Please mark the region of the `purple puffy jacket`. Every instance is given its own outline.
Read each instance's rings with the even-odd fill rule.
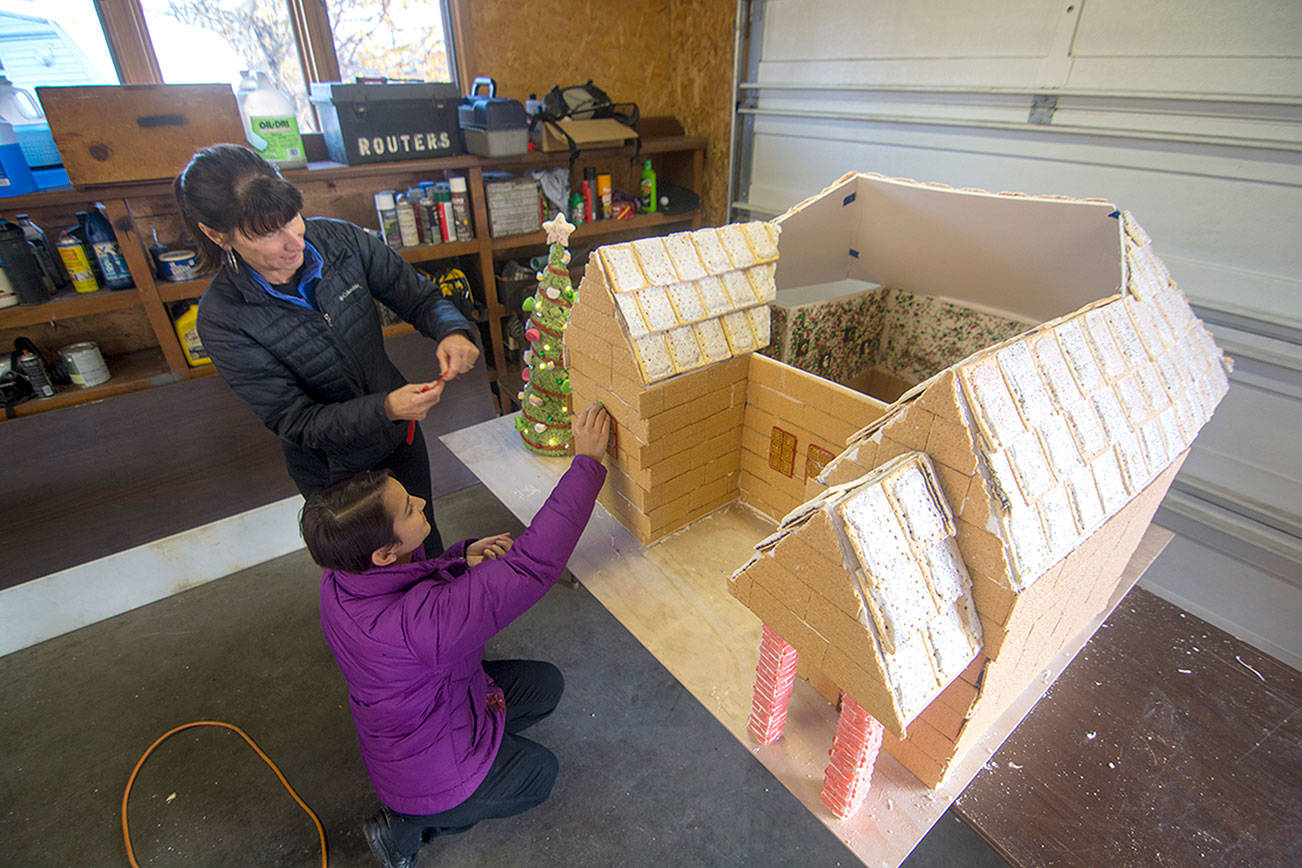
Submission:
[[[489,705],[489,695],[501,693],[481,667],[485,643],[539,600],[560,576],[588,520],[607,471],[600,462],[578,455],[527,529],[504,557],[469,567],[465,560],[466,540],[458,543],[436,558],[426,560],[418,549],[412,563],[378,567],[359,575],[326,569],[321,586],[321,618],[325,637],[346,680],[363,762],[380,800],[392,810],[417,815],[437,813],[456,806],[470,796],[486,776],[502,740],[505,713]]]

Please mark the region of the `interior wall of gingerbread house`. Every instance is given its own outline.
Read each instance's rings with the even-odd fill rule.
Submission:
[[[781,236],[776,298],[772,313],[772,344],[765,354],[887,401],[975,352],[1118,291],[1122,278],[1115,210],[1110,203],[1008,196],[906,183],[859,174],[848,176],[780,218]]]

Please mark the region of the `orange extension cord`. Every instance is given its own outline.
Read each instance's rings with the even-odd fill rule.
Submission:
[[[127,812],[128,801],[132,786],[137,774],[152,751],[167,738],[186,729],[199,726],[215,726],[232,730],[241,736],[274,772],[291,796],[314,821],[321,843],[321,868],[327,868],[326,840],[324,830],[317,816],[297,794],[278,768],[248,735],[238,727],[228,723],[217,721],[196,721],[176,727],[160,737],[144,752],[131,773],[124,792],[121,811],[122,833],[128,859],[132,868],[139,868],[130,842]]]

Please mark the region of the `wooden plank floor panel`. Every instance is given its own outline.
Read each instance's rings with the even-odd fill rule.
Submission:
[[[959,815],[1014,865],[1302,865],[1302,674],[1142,589],[1134,589],[956,802]]]

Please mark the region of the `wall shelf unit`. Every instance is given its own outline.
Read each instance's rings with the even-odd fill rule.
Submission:
[[[8,349],[16,336],[29,336],[52,362],[61,346],[88,339],[98,343],[113,377],[97,387],[60,386],[53,398],[31,399],[13,408],[17,418],[215,373],[211,365],[189,367],[173,328],[171,309],[176,303],[199,298],[207,287],[209,277],[175,283],[155,280],[146,250],[155,232],[163,243],[174,245],[183,228],[168,179],[55,191],[0,200],[0,213],[9,218],[25,212],[56,241],[59,228],[75,224],[75,213],[103,203],[135,281],[135,289],[77,294],[68,289],[46,303],[0,309],[0,349]],[[384,189],[403,189],[455,173],[466,176],[473,215],[474,240],[401,248],[397,252],[412,265],[456,261],[478,292],[472,319],[482,327],[486,362],[499,412],[512,412],[520,385],[519,348],[507,349],[506,323],[521,312],[499,301],[496,275],[503,260],[547,253],[545,232],[492,238],[485,194],[484,172],[510,171],[516,173],[569,166],[574,190],[589,165],[612,174],[614,188],[636,192],[641,160],[650,159],[662,181],[700,192],[706,138],[671,135],[644,138],[639,149],[632,146],[584,150],[572,164],[567,152],[533,152],[515,157],[483,158],[474,155],[356,166],[318,162],[283,174],[303,192],[305,216],[337,217],[374,229],[377,225],[372,194]],[[700,210],[670,215],[655,213],[579,226],[570,239],[576,285],[583,261],[592,246],[701,227]],[[386,338],[414,331],[408,324],[385,326]]]

